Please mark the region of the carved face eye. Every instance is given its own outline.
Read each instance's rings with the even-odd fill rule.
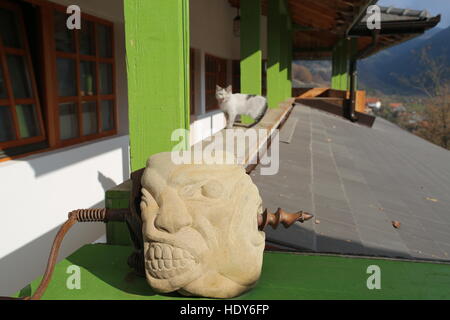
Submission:
[[[215,199],[221,197],[223,193],[223,187],[221,183],[215,180],[211,180],[204,185],[202,187],[202,195],[206,197]]]
[[[192,185],[187,185],[189,186],[184,186],[179,192],[180,195],[185,198],[189,198],[194,197],[196,193],[198,190],[198,186]]]

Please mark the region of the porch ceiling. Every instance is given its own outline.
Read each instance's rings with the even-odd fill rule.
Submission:
[[[360,14],[373,0],[288,0],[288,5],[295,31],[294,34],[294,57],[298,59],[327,58],[331,57],[332,49],[336,44],[357,21]],[[262,0],[262,9],[263,15],[267,15],[268,0]],[[236,8],[240,8],[240,0],[229,0],[229,3]]]
[[[308,60],[317,59],[331,59],[333,49],[337,42],[348,34],[358,37],[358,51],[363,50],[369,46],[372,41],[370,33],[361,22],[365,18],[365,11],[369,5],[376,4],[379,0],[288,0],[288,4],[295,31],[294,36],[294,59]],[[408,40],[417,36],[436,25],[440,20],[440,16],[432,17],[419,11],[415,16],[410,14],[405,18],[405,12],[415,12],[417,11],[391,8],[382,8],[382,29],[386,31],[380,34],[377,46],[365,55],[366,57],[389,47]],[[262,15],[267,15],[268,0],[262,0]],[[231,6],[240,8],[240,0],[228,0]]]

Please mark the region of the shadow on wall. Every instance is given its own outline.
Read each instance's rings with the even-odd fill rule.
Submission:
[[[45,234],[6,256],[0,260],[0,292],[0,296],[10,296],[44,273],[48,257],[54,238],[60,227],[60,225]],[[91,243],[95,241],[105,234],[105,225],[102,223],[90,223],[86,224],[78,224],[74,225],[65,238],[61,247],[58,260],[59,261],[70,255],[82,246]],[[105,192],[117,185],[115,181],[98,171],[98,180],[102,188]],[[104,207],[104,202],[103,200],[90,208],[99,208]]]
[[[60,227],[60,225],[15,251],[0,259],[0,296],[10,296],[26,286],[38,277],[43,275],[54,238]],[[105,225],[102,223],[92,223],[82,224],[80,223],[73,226],[64,239],[59,253],[58,262],[68,256],[85,244],[89,244],[100,238],[105,232]],[[98,208],[103,206],[103,201],[91,207]]]
[[[98,175],[98,180],[102,187],[105,192],[117,186],[117,183],[112,179],[107,177],[102,173],[99,170]]]
[[[26,162],[33,170],[36,178],[80,163],[101,155],[121,149],[123,165],[123,175],[125,179],[129,176],[129,169],[130,163],[128,150],[129,140],[128,136],[118,136],[120,137],[109,138],[70,147],[50,152],[37,154],[26,158],[14,160],[17,162]]]

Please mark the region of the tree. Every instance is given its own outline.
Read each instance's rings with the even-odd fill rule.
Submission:
[[[422,120],[417,127],[416,134],[431,142],[450,150],[450,80],[448,76],[450,73],[450,69],[446,62],[447,60],[445,56],[434,58],[429,54],[430,48],[425,48],[419,54],[419,62],[423,67],[424,72],[408,78],[399,78],[400,81],[424,93],[426,97],[424,100],[425,109],[421,113]]]

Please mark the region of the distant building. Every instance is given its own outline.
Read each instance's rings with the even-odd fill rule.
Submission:
[[[382,104],[380,99],[372,97],[368,97],[367,99],[366,97],[366,107],[371,109],[375,109],[377,110],[381,109]]]

